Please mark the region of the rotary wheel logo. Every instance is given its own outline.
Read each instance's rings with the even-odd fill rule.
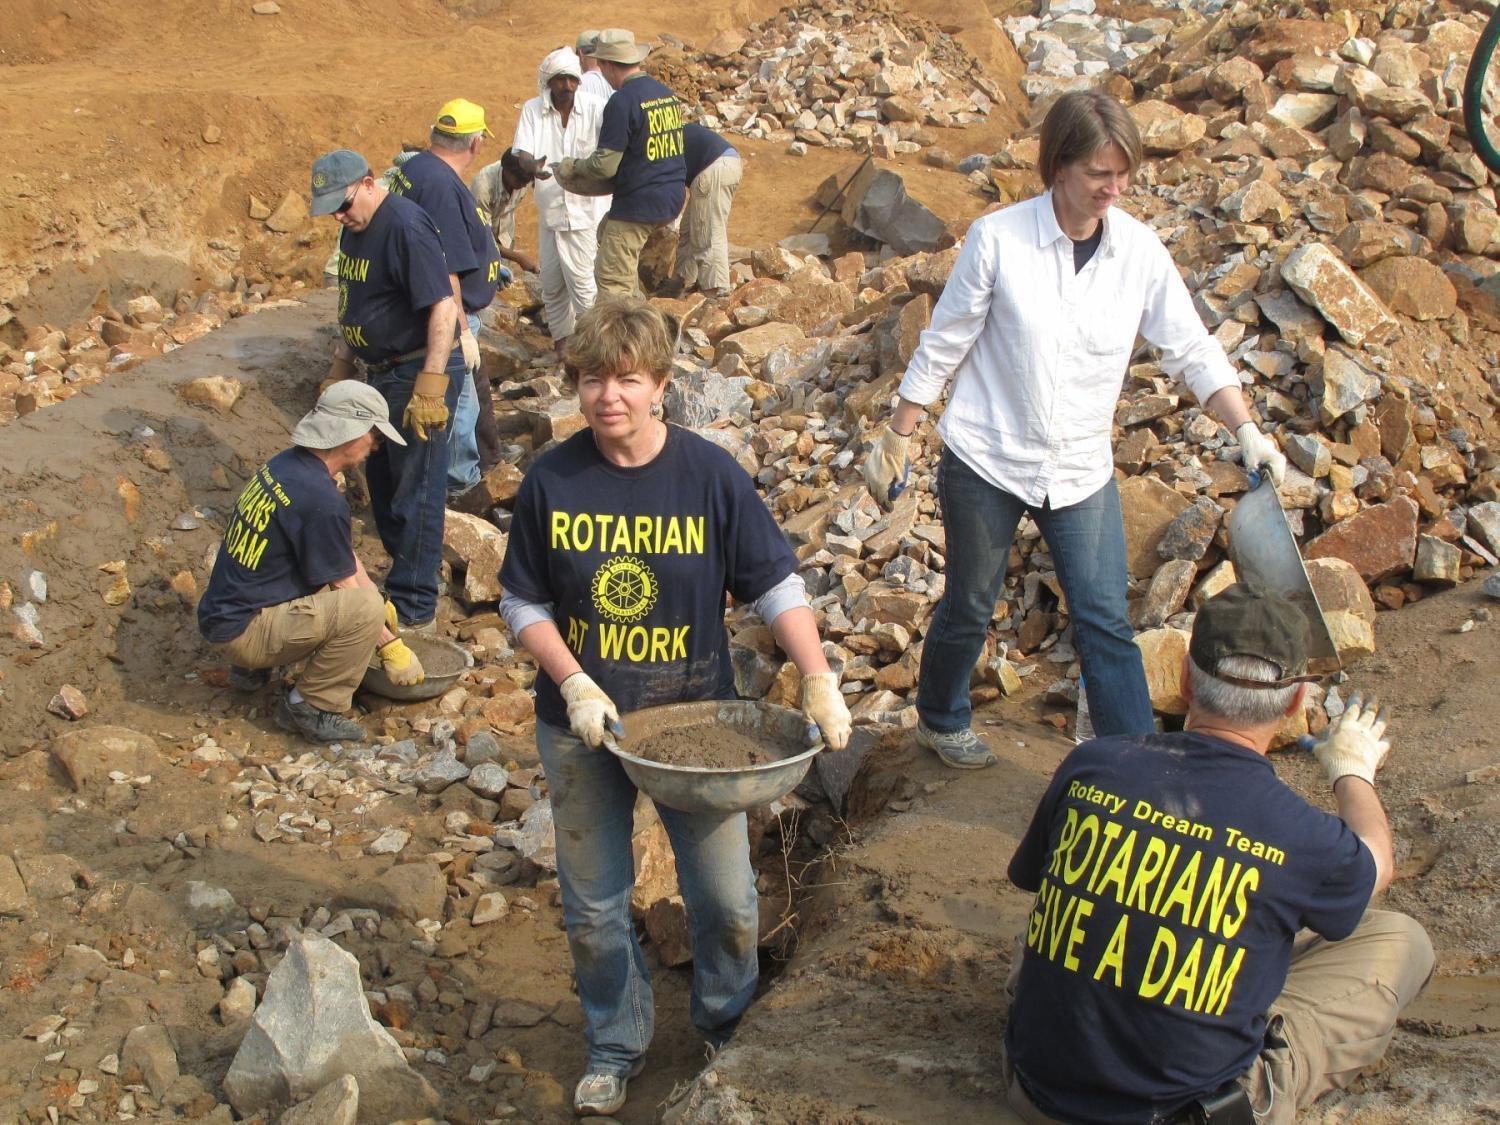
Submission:
[[[321,171],[314,174],[313,179],[313,185],[314,189],[323,189],[327,184],[327,176]]]
[[[631,556],[619,556],[605,562],[596,573],[592,585],[592,593],[595,605],[604,616],[621,623],[630,623],[639,620],[651,611],[657,599],[658,582],[653,572],[638,558]]]

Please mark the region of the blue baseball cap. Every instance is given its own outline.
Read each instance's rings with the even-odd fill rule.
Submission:
[[[319,157],[313,164],[311,177],[312,197],[310,212],[313,216],[332,214],[343,204],[349,186],[371,174],[369,163],[359,154],[349,149],[339,149]]]

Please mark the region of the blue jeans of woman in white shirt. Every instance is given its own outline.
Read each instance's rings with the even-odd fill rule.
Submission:
[[[588,747],[571,732],[537,721],[535,738],[550,790],[564,919],[585,1023],[589,1052],[586,1073],[630,1077],[637,1073],[655,1028],[650,980],[631,914],[631,893],[635,878],[631,836],[637,791],[612,753]],[[728,1039],[752,998],[758,981],[758,904],[744,814],[689,813],[657,805],[672,846],[692,937],[693,975],[690,1018],[716,1047]]]
[[[917,706],[923,725],[943,734],[970,727],[969,682],[1003,585],[1016,527],[1028,510],[1047,542],[1066,600],[1087,687],[1089,708],[1096,735],[1153,733],[1155,724],[1142,662],[1126,612],[1126,550],[1118,489],[1113,477],[1091,497],[1065,508],[1034,507],[983,479],[949,449],[942,454],[937,480],[946,538],[946,587],[926,636],[921,662]]]

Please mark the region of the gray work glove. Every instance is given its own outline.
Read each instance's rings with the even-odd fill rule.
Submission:
[[[869,493],[881,509],[890,510],[896,498],[906,488],[910,467],[907,453],[911,435],[901,435],[888,426],[883,427],[871,450],[866,456],[863,467],[863,474]]]
[[[591,748],[600,748],[605,743],[608,732],[618,735],[621,728],[618,710],[607,694],[585,673],[581,671],[568,676],[558,687],[567,708],[568,719],[572,732]]]

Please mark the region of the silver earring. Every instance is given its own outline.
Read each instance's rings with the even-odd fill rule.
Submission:
[[[658,402],[653,402],[650,407],[650,413],[652,417],[659,418],[662,416],[663,412],[662,404]]]

